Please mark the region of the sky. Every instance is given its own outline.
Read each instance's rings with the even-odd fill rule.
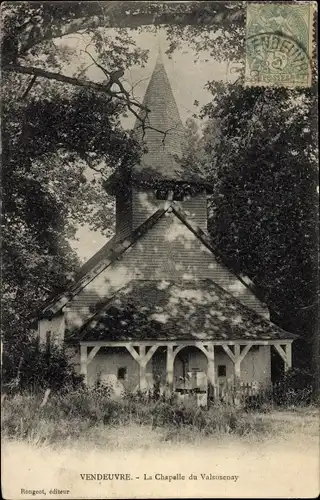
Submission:
[[[208,81],[216,80],[229,81],[235,78],[226,63],[219,63],[211,58],[209,54],[205,52],[201,53],[199,59],[195,61],[197,54],[188,47],[175,51],[170,60],[165,53],[168,47],[164,31],[159,29],[157,34],[146,32],[140,33],[133,31],[132,36],[139,47],[149,50],[149,58],[144,67],[135,66],[126,72],[123,78],[131,85],[135,85],[134,92],[135,98],[142,102],[148,83],[153,71],[160,48],[163,60],[178,107],[183,124],[190,117],[200,109],[193,105],[196,99],[201,107],[212,99],[212,95],[204,88]],[[76,251],[82,262],[88,259],[106,243],[107,238],[98,232],[91,231],[88,226],[78,228],[76,239],[70,241],[71,246]],[[80,57],[83,61],[83,52],[86,42],[82,37],[71,36],[62,40],[61,44],[66,44],[76,50],[75,63],[67,67],[65,73],[72,75],[79,63]],[[93,67],[88,70],[87,74],[91,79],[96,81],[103,80],[105,77],[99,68]],[[130,116],[123,120],[123,126],[128,129],[133,127],[135,118]],[[108,30],[108,35],[113,34],[113,30]]]

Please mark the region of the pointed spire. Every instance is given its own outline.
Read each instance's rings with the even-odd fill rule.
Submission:
[[[168,77],[163,60],[161,37],[158,37],[158,53],[155,67],[149,82],[143,101],[143,105],[150,110],[147,116],[146,127],[143,131],[141,124],[141,120],[137,120],[134,127],[136,132],[136,136],[138,140],[144,143],[147,148],[148,152],[143,155],[139,165],[135,165],[132,171],[133,175],[148,177],[154,180],[157,178],[170,181],[187,181],[191,176],[191,172],[185,170],[182,166],[179,160],[183,155],[185,133],[176,102]]]
[[[185,132],[174,95],[165,68],[162,49],[165,45],[159,36],[157,43],[154,47],[154,54],[158,51],[156,63],[143,100],[143,106],[150,110],[144,123],[145,129],[142,125],[141,120],[145,115],[145,111],[141,111],[141,118],[136,120],[134,127],[135,138],[146,146],[147,152],[143,154],[139,163],[129,167],[131,182],[139,184],[144,183],[154,185],[164,181],[169,183],[172,188],[172,183],[192,183],[203,184],[203,178],[197,165],[185,169],[180,160],[183,154],[185,139]],[[114,174],[110,179],[109,183],[105,183],[105,187],[111,193],[115,193],[118,180],[122,174]],[[124,177],[126,181],[118,181],[127,183],[128,179]]]
[[[163,64],[164,64],[163,61],[163,55],[161,45],[161,41],[159,37],[158,42],[158,53],[156,63],[156,65]]]
[[[159,154],[163,153],[174,154],[181,156],[182,152],[183,127],[177,106],[164,65],[160,46],[158,46],[159,50],[155,67],[150,80],[144,97],[143,104],[146,108],[151,109],[147,119],[149,128],[146,129],[144,135],[144,141],[148,147],[149,153],[153,152]],[[135,126],[136,129],[141,130],[141,121],[137,120]]]

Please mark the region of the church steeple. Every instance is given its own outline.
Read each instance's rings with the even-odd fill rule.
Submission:
[[[156,63],[143,100],[143,105],[149,112],[141,111],[140,119],[136,119],[134,129],[136,139],[143,144],[147,152],[143,154],[138,164],[131,167],[129,175],[132,183],[139,184],[179,183],[205,184],[197,165],[186,168],[181,163],[184,149],[185,133],[177,105],[163,61],[163,57],[160,47]],[[109,191],[115,191],[115,179],[112,175]],[[115,178],[120,178],[118,173]],[[108,188],[108,180],[105,187]]]
[[[158,47],[158,54],[156,62],[156,64],[161,63],[163,63],[163,56],[161,46],[161,44],[159,40]]]
[[[156,64],[144,97],[143,104],[151,112],[140,114],[141,118],[144,122],[137,119],[135,125],[136,136],[139,141],[143,141],[147,149],[147,153],[142,156],[140,163],[133,168],[134,177],[146,180],[149,178],[160,180],[183,180],[182,171],[179,162],[183,152],[184,130],[177,106],[169,81],[164,65],[162,54],[158,53]]]
[[[165,68],[161,52],[159,52],[154,69],[143,100],[143,105],[149,112],[142,111],[134,126],[135,139],[144,144],[145,150],[138,163],[114,174],[105,182],[105,189],[111,194],[116,195],[116,238],[121,239],[127,236],[146,219],[170,200],[181,202],[182,206],[190,210],[190,214],[202,229],[206,228],[207,220],[206,191],[208,187],[197,165],[191,165],[185,166],[182,161],[185,141],[185,131],[180,117],[178,107]]]

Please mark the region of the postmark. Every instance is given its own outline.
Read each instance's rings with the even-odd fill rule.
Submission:
[[[302,4],[277,4],[271,3],[265,4],[247,3],[246,33],[245,81],[245,85],[249,86],[296,87],[307,87],[311,85],[312,71],[312,64],[313,11],[314,5],[310,1]]]

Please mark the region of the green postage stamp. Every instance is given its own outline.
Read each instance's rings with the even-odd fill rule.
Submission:
[[[245,85],[250,86],[307,87],[311,85],[312,71],[312,56],[313,22],[314,4],[310,2],[295,4],[285,4],[269,3],[265,4],[247,3],[246,36]]]

